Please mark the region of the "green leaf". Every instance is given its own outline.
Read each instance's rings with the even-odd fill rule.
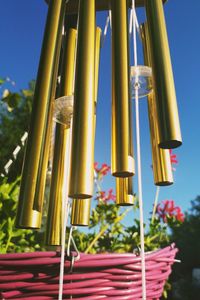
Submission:
[[[2,78],[0,78],[0,85],[4,84],[6,80]]]
[[[33,91],[28,89],[24,89],[23,91],[22,89],[22,94],[26,97],[32,97],[33,95]]]
[[[6,235],[3,231],[0,231],[0,241],[3,240]]]
[[[29,83],[29,89],[34,92],[35,88],[35,83],[36,81],[35,80],[31,80]]]
[[[10,111],[10,112],[17,107],[18,107],[19,104],[21,100],[21,96],[17,93],[13,93],[9,92],[9,94],[7,96],[2,98],[2,101],[6,103],[8,107],[8,111]]]

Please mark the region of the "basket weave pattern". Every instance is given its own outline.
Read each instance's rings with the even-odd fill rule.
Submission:
[[[134,254],[97,254],[93,255],[87,254],[81,254],[80,259],[75,262],[71,271],[72,266],[69,260],[65,259],[65,268],[63,292],[63,299],[90,300],[104,299],[123,300],[127,299],[136,300],[142,299],[141,261],[140,257]],[[60,253],[52,252],[19,253],[15,254],[0,254],[0,291],[1,299],[14,299],[45,300],[58,298],[58,292]],[[164,285],[171,271],[171,267],[174,261],[177,250],[174,245],[172,245],[163,249],[152,252],[145,255],[146,267],[146,278],[147,300],[159,299],[162,294]]]

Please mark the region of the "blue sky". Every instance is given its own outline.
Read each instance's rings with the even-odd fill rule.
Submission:
[[[199,35],[200,21],[199,15],[200,7],[200,1],[176,0],[169,0],[165,6],[165,13],[174,74],[183,140],[183,144],[180,148],[173,150],[178,157],[179,163],[176,171],[174,175],[175,179],[174,185],[170,187],[161,188],[160,200],[172,199],[186,211],[190,206],[190,200],[194,199],[200,192],[200,123],[199,119],[200,111],[200,77],[199,73],[200,67],[200,33]],[[36,77],[42,40],[47,11],[47,6],[43,0],[21,0],[17,1],[9,0],[0,2],[0,35],[1,39],[0,58],[0,77],[4,77],[9,76],[12,80],[16,81],[16,90],[22,89],[27,87],[28,82]],[[110,81],[111,77],[110,50],[110,32],[108,32],[104,46],[101,53],[101,59],[97,115],[97,128],[95,158],[99,163],[106,162],[110,165],[110,124],[111,88]],[[149,135],[147,108],[146,100],[141,100],[140,105],[141,133],[142,161],[144,207],[146,219],[148,216],[148,212],[152,209],[152,205],[155,194],[155,187],[153,183],[153,179],[151,167],[151,151]],[[105,24],[106,17],[106,13],[99,13],[97,19],[97,23],[103,28]],[[114,182],[110,176],[104,184],[105,189],[114,186]],[[145,17],[143,9],[139,9],[138,13],[140,23]],[[139,62],[142,63],[141,48],[139,45]],[[137,179],[135,179],[135,190],[137,193]]]

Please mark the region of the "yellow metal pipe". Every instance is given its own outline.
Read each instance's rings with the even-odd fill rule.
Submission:
[[[175,89],[169,48],[164,13],[162,0],[145,0],[145,4],[149,34],[150,46],[149,51],[151,52],[152,62],[152,66],[155,83],[156,104],[158,116],[159,140],[159,145],[161,148],[168,149],[175,148],[181,145],[182,141],[179,120]]]
[[[70,137],[70,128],[67,126],[62,124],[56,123],[55,145],[54,150],[54,154],[50,192],[49,204],[47,220],[46,241],[46,245],[61,245],[61,237],[63,220],[62,201],[68,197],[63,194],[63,189],[64,185],[69,184],[69,179],[65,177],[65,164],[67,152],[71,150],[69,149]],[[76,42],[77,32],[75,29],[70,28],[66,33],[63,54],[61,77],[60,96],[71,95],[73,94],[75,63]]]
[[[148,95],[148,110],[150,129],[151,137],[152,153],[153,171],[154,177],[154,181],[155,185],[161,186],[165,186],[173,184],[173,175],[170,156],[169,149],[163,149],[159,148],[158,143],[158,130],[157,121],[155,117],[156,113],[155,112],[155,94],[153,90],[152,93]]]
[[[42,147],[38,171],[37,181],[35,191],[35,195],[33,204],[33,208],[34,210],[42,212],[43,206],[44,198],[46,183],[46,179],[48,163],[50,151],[51,139],[53,123],[53,106],[51,102],[49,109],[48,117],[45,131],[45,135]],[[41,223],[40,221],[40,225],[41,227]]]
[[[60,89],[60,96],[65,96],[72,95],[74,91],[74,82],[75,64],[76,52],[76,48],[77,30],[73,28],[70,28],[67,32],[66,34],[64,48],[64,52],[62,64],[61,84]]]
[[[87,226],[89,225],[90,215],[91,197],[87,199],[73,199],[72,203],[71,220],[71,225],[78,226]]]
[[[90,211],[90,198],[86,199],[73,199],[72,206],[71,223],[72,225],[83,226],[87,226],[89,225]],[[95,95],[94,99],[95,103],[95,107],[96,109],[98,90],[98,82],[100,53],[101,35],[101,30],[98,26],[96,29],[95,54]],[[96,129],[96,112],[95,110],[94,121],[94,132]],[[95,132],[94,135],[95,137]]]
[[[41,173],[41,158],[44,154],[45,140],[48,136],[47,131],[47,122],[51,109],[51,102],[55,95],[55,84],[54,79],[57,72],[57,60],[62,33],[62,27],[64,18],[65,6],[65,0],[52,0],[49,5],[49,7],[44,36],[36,84],[34,96],[30,127],[26,150],[23,168],[17,216],[16,221],[16,226],[22,228],[39,228],[41,224],[41,210],[34,209],[34,200],[37,204],[36,196],[37,198],[36,191],[38,191],[38,184],[37,177],[45,178]],[[38,209],[41,209],[43,197],[42,196]]]
[[[79,16],[77,44],[76,73],[75,78],[74,105],[72,139],[72,146],[70,179],[69,194],[70,198],[83,199],[92,197],[93,193],[94,159],[94,118],[95,106],[94,102],[95,88],[94,80],[95,62],[95,0],[80,0],[79,11]]]
[[[98,97],[98,87],[99,71],[100,54],[101,38],[101,29],[100,27],[96,27],[96,31],[95,46],[95,94],[94,99],[96,104],[97,103]]]
[[[69,150],[69,139],[70,129],[64,125],[57,123],[56,126],[55,142],[54,155],[53,165],[52,172],[52,178],[51,183],[49,204],[47,220],[46,241],[46,245],[61,245],[61,236],[63,220],[62,203],[62,199],[68,197],[63,194],[63,183],[67,184],[65,178],[64,178],[66,150]]]
[[[159,140],[158,123],[157,119],[156,102],[154,90],[148,96],[148,110],[150,130],[151,139],[152,153],[153,168],[154,180],[155,184],[160,186],[169,185],[173,184],[173,176],[171,163],[170,154],[168,149],[162,149],[158,147]],[[144,56],[144,60],[146,65],[151,66],[151,52],[149,51],[150,47],[148,30],[147,23],[141,25],[141,31],[143,47]],[[150,83],[152,85],[154,86],[154,84]]]
[[[116,178],[116,204],[122,206],[129,206],[134,204],[135,202],[135,197],[133,191],[133,181],[132,183],[133,178],[131,177],[127,177],[129,178]]]
[[[130,91],[129,84],[130,86],[129,65],[129,51],[128,28],[128,11],[127,2],[123,0],[111,0],[112,18],[112,121],[111,162],[111,171],[113,176],[120,177],[128,177],[134,175],[134,162],[133,158],[130,154],[130,145],[129,140],[130,136],[129,123],[129,111]]]

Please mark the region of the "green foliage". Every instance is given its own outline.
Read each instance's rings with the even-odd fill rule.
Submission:
[[[184,222],[177,227],[171,226],[172,232],[171,238],[176,244],[179,250],[177,258],[181,260],[181,264],[177,264],[174,266],[174,270],[172,274],[172,279],[174,294],[173,292],[170,299],[175,299],[190,300],[197,299],[196,296],[200,294],[200,287],[194,285],[192,277],[192,272],[193,268],[200,268],[200,212],[200,195],[195,200],[191,201],[191,210],[185,214],[185,218]]]
[[[133,217],[135,223],[131,226],[127,226],[122,223],[127,214],[132,214],[138,210],[138,206],[137,201],[133,208],[131,207],[122,211],[113,203],[98,201],[96,206],[92,211],[90,222],[90,234],[77,231],[74,236],[80,251],[88,253],[119,252],[117,253],[126,252],[133,252],[140,248],[140,224],[138,219]],[[154,222],[147,228],[145,235],[145,251],[151,251],[170,244],[170,239],[167,224],[161,223],[159,219],[155,218]]]
[[[24,132],[28,130],[30,119],[30,115],[32,106],[32,102],[34,87],[34,80],[29,85],[28,89],[21,90],[19,93],[9,91],[8,89],[4,89],[0,101],[0,139],[1,143],[0,154],[0,173],[3,173],[4,169],[3,170],[4,166],[11,157],[13,151],[18,144]],[[21,152],[20,150],[19,156],[14,166],[11,167],[9,174],[9,181],[13,181],[20,175],[24,151],[24,147]],[[0,79],[0,85],[2,89],[5,83],[6,83],[6,79]]]
[[[15,228],[15,223],[17,203],[19,191],[19,178],[12,183],[8,183],[5,178],[4,181],[0,186],[0,221],[1,219],[0,228],[0,253],[19,252],[24,252],[40,250],[42,249],[41,233],[36,231],[20,229]]]

